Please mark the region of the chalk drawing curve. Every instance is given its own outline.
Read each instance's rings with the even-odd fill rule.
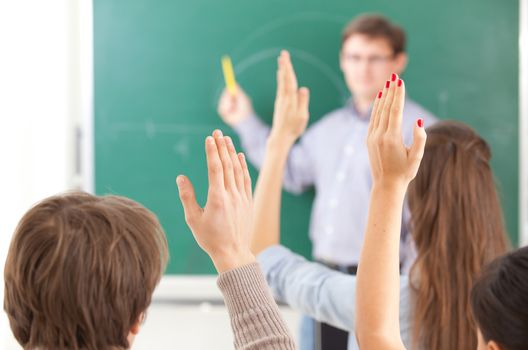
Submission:
[[[344,17],[327,14],[323,14],[319,12],[302,12],[290,16],[279,18],[264,25],[258,28],[251,33],[236,46],[232,52],[232,56],[236,56],[238,52],[239,52],[246,48],[250,43],[254,41],[259,37],[268,33],[286,24],[298,21],[323,21],[341,24],[348,19]]]

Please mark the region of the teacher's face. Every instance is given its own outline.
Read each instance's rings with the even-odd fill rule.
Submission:
[[[403,53],[394,56],[393,50],[388,41],[384,38],[374,38],[360,34],[353,34],[343,43],[340,55],[340,66],[345,78],[346,83],[350,91],[354,98],[369,99],[374,99],[377,93],[384,85],[387,78],[392,73],[401,74],[406,66],[407,56]]]

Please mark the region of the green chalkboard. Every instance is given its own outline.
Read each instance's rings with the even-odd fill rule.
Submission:
[[[518,1],[506,0],[383,1],[335,0],[274,0],[258,1],[236,0],[151,1],[143,0],[94,0],[94,52],[95,184],[97,194],[114,193],[128,196],[144,204],[158,215],[168,235],[171,257],[167,274],[202,274],[215,272],[207,256],[198,248],[185,224],[174,181],[176,174],[187,174],[195,184],[198,197],[204,203],[207,184],[203,139],[216,127],[229,134],[233,132],[219,120],[216,111],[216,103],[223,85],[219,59],[225,54],[231,54],[238,80],[251,96],[257,112],[269,123],[274,99],[276,58],[281,48],[290,50],[301,83],[311,88],[311,123],[342,104],[349,96],[337,63],[341,29],[353,16],[366,12],[383,13],[402,25],[408,32],[410,63],[404,76],[412,97],[441,118],[461,120],[473,126],[491,143],[494,156],[492,164],[497,176],[507,224],[512,240],[517,243],[518,190]],[[313,192],[300,196],[285,195],[283,208],[288,211],[288,220],[283,220],[284,244],[309,257],[311,249],[307,234]],[[257,174],[252,171],[254,183]]]

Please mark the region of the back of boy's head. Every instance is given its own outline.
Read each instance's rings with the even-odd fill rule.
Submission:
[[[16,230],[10,246],[5,268],[5,291],[4,308],[8,315],[12,330],[19,343],[26,349],[93,349],[128,348],[128,336],[131,329],[138,321],[150,303],[152,294],[166,266],[168,255],[166,238],[155,215],[139,204],[129,199],[116,196],[97,197],[86,193],[69,193],[48,198],[37,204],[24,215]]]
[[[528,349],[528,247],[524,247],[498,258],[487,266],[473,288],[471,296],[471,302],[472,310],[478,326],[485,341],[493,341],[499,344],[503,350],[523,350]]]

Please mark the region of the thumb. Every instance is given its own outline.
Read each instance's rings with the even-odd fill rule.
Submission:
[[[413,135],[413,143],[409,151],[409,158],[412,163],[415,163],[415,169],[417,170],[422,159],[425,147],[427,136],[424,127],[423,119],[418,119],[414,126]]]
[[[308,109],[309,105],[310,93],[309,89],[305,87],[303,87],[299,89],[298,94],[298,107],[300,111],[304,116],[304,114],[308,115]]]
[[[181,175],[176,178],[176,182],[178,187],[179,192],[180,200],[184,209],[185,219],[189,227],[192,229],[195,224],[200,217],[202,212],[202,208],[198,204],[196,200],[195,192],[191,182],[187,177]]]

